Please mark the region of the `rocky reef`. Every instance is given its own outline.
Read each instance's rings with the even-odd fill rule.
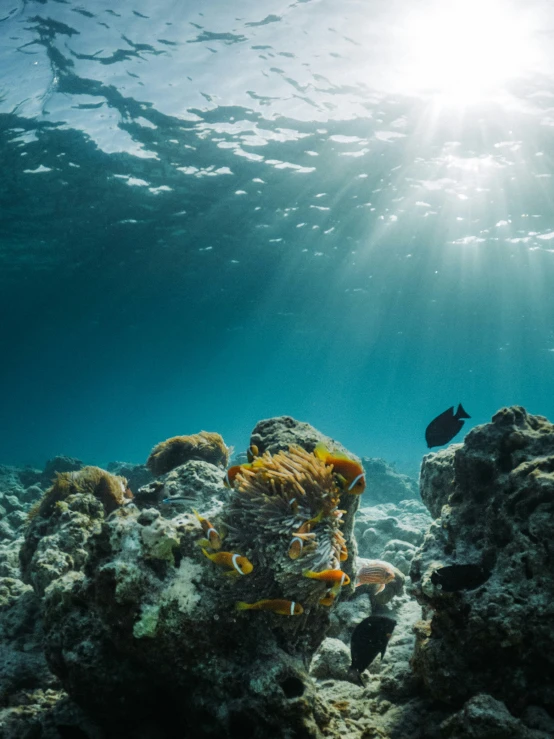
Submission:
[[[345,492],[342,478],[313,452],[318,444],[356,459],[338,443],[308,425],[286,416],[259,422],[251,435],[259,456],[239,469],[230,487],[220,455],[229,451],[222,441],[214,459],[195,454],[161,466],[155,477],[145,465],[111,464],[107,472],[61,456],[44,471],[0,468],[0,625],[0,736],[17,739],[200,739],[212,737],[307,739],[548,739],[554,735],[552,696],[552,542],[554,457],[553,426],[514,407],[499,412],[490,424],[472,429],[463,443],[423,458],[420,500],[413,486],[377,459],[373,481],[363,458],[368,486],[362,496]],[[384,658],[378,657],[361,677],[352,674],[349,640],[357,624],[370,615],[384,615],[397,621]],[[375,583],[354,587],[356,570],[365,559],[380,559],[392,564],[396,576],[380,593]],[[303,574],[328,567],[351,577],[336,587]],[[237,608],[263,600],[272,602],[270,610]],[[300,551],[291,549],[295,531],[303,542]]]
[[[61,474],[41,499],[26,531],[20,558],[24,578],[42,600],[44,650],[49,666],[73,700],[105,730],[123,736],[140,728],[155,712],[167,732],[176,722],[193,736],[315,736],[327,722],[326,712],[306,669],[327,628],[331,607],[318,604],[327,590],[326,584],[304,576],[304,570],[335,568],[345,550],[353,561],[355,546],[350,536],[359,497],[340,491],[330,468],[300,447],[259,457],[255,469],[242,477],[222,502],[222,469],[206,460],[191,459],[137,493],[140,508],[125,493],[127,481],[91,467]],[[275,612],[237,611],[236,603],[252,603],[264,598],[297,600],[304,610],[297,618]],[[310,552],[296,560],[289,556],[291,535],[303,522],[313,519],[319,541],[310,538]],[[225,532],[222,551],[214,552],[198,544],[204,533],[191,508],[198,506],[213,526]],[[223,561],[227,545],[251,566],[237,576],[230,561]],[[163,504],[164,498],[180,498],[178,505]]]
[[[392,503],[397,504],[405,500],[420,500],[417,481],[405,474],[400,473],[395,470],[393,465],[388,464],[386,460],[379,458],[362,457],[362,463],[366,474],[367,496],[372,505]]]
[[[424,607],[425,618],[416,627],[417,643],[412,665],[434,698],[456,707],[479,693],[488,693],[518,715],[529,705],[540,706],[554,716],[554,427],[545,417],[529,415],[521,406],[501,409],[488,424],[470,430],[463,444],[424,457],[421,474],[421,495],[436,518],[412,563],[410,573],[417,599]]]

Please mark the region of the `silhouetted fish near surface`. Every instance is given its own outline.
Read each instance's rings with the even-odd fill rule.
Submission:
[[[351,666],[358,674],[364,671],[374,660],[379,653],[384,657],[388,643],[396,624],[394,619],[384,616],[370,616],[361,621],[355,628],[351,638],[351,658],[352,662]]]
[[[451,441],[461,429],[464,423],[463,419],[467,419],[471,418],[463,408],[460,403],[455,414],[454,411],[454,405],[435,418],[427,427],[425,433],[425,437],[428,448],[444,445]]]
[[[459,590],[471,590],[476,588],[485,583],[489,578],[491,573],[483,568],[481,565],[473,564],[455,564],[439,568],[431,574],[431,581],[435,586],[439,586],[443,592],[455,592]]]

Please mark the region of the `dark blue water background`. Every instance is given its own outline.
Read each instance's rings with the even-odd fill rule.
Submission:
[[[402,29],[413,3],[330,0],[147,1],[1,0],[0,17],[0,462],[40,464],[60,452],[100,465],[114,459],[143,462],[153,444],[169,436],[203,429],[222,432],[227,442],[243,450],[258,419],[286,413],[313,424],[360,454],[384,457],[412,470],[425,452],[424,428],[435,415],[461,400],[472,417],[464,429],[486,421],[500,406],[517,403],[554,420],[554,161],[554,87],[552,75],[552,11],[547,3],[510,5],[510,12],[533,8],[541,66],[504,82],[501,91],[458,106],[407,83]]]

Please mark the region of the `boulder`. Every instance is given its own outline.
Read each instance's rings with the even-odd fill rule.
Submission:
[[[457,706],[479,693],[487,693],[504,702],[509,710],[516,710],[523,699],[554,714],[554,548],[554,427],[545,417],[529,415],[523,408],[517,406],[500,410],[489,423],[470,430],[463,444],[424,458],[421,477],[432,489],[422,488],[422,496],[440,516],[434,521],[412,563],[410,573],[416,597],[423,606],[427,618],[417,625],[413,666],[434,698]],[[438,466],[437,474],[428,468]]]

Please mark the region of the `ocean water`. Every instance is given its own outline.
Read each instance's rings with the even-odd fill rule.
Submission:
[[[250,430],[259,419],[285,413],[307,421],[360,455],[381,456],[413,471],[425,452],[424,427],[442,410],[461,401],[471,417],[463,431],[488,420],[499,407],[516,403],[554,420],[554,83],[554,10],[549,2],[422,2],[359,0],[251,0],[221,1],[1,0],[0,15],[0,463],[41,465],[60,452],[100,465],[116,458],[140,463],[161,438],[203,430],[218,431],[239,450],[247,447]]]

